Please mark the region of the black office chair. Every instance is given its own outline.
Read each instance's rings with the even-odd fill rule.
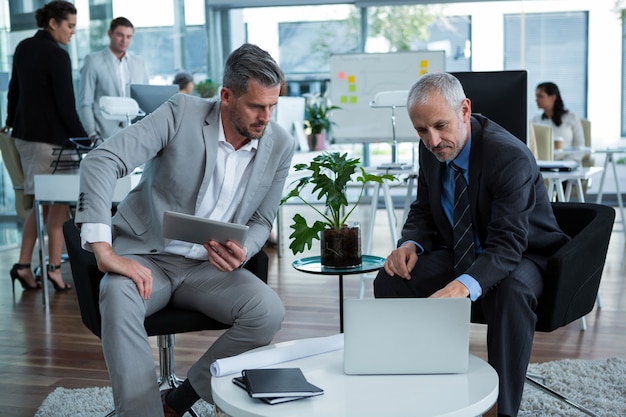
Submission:
[[[545,275],[544,286],[536,311],[538,318],[536,331],[550,332],[583,317],[591,311],[595,305],[615,217],[615,210],[610,206],[588,203],[552,203],[554,214],[559,225],[572,239],[549,258]],[[575,403],[538,381],[538,376],[527,374],[526,379],[527,383],[563,401],[589,415],[595,416],[594,413]],[[476,323],[486,323],[478,301],[472,308],[472,321]]]
[[[87,153],[94,149],[102,143],[103,139],[99,136],[94,138],[84,137],[86,138],[70,138],[65,140],[61,148],[53,148],[53,156],[57,156],[51,164],[51,168],[53,168],[52,174],[65,170],[75,170],[79,168],[80,163]]]
[[[199,312],[167,306],[163,309],[147,317],[144,324],[148,335],[157,337],[160,370],[158,380],[159,387],[173,388],[184,382],[174,374],[174,334],[206,330],[222,330],[231,326],[210,318]],[[82,320],[85,325],[96,336],[101,337],[101,318],[99,308],[99,284],[104,274],[99,271],[93,253],[83,250],[81,246],[80,233],[73,220],[68,220],[63,227],[64,235]],[[254,273],[258,278],[267,284],[268,274],[268,258],[265,252],[261,251],[248,261],[244,267]],[[191,410],[191,415],[196,417],[195,411]],[[114,415],[114,411],[108,415]]]

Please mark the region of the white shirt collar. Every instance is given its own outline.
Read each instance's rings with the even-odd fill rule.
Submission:
[[[127,61],[128,53],[126,53],[121,57],[123,58],[118,58],[109,47],[107,47],[107,51],[108,51],[111,58],[115,63],[119,63],[122,61]]]

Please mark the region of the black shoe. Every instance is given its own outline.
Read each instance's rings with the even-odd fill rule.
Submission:
[[[71,290],[72,289],[72,285],[63,282],[63,286],[62,286],[48,276],[47,279],[53,284],[55,291],[59,292]],[[57,270],[60,270],[61,266],[60,264],[58,265],[47,265],[47,268],[46,268],[48,272],[53,272]]]
[[[37,282],[34,287],[28,284],[27,281],[20,277],[18,271],[25,269],[30,269],[30,264],[21,264],[17,263],[12,266],[10,273],[10,278],[11,276],[13,294],[15,294],[14,286],[15,280],[18,280],[24,290],[35,290],[41,288]]]
[[[160,391],[161,400],[165,417],[182,417],[166,402],[166,398],[169,393],[173,391],[173,389],[167,389]]]

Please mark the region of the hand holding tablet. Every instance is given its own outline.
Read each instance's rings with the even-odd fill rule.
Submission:
[[[181,213],[170,211],[165,211],[163,219],[163,237],[170,239],[185,241],[192,243],[203,244],[213,240],[223,244],[230,240],[236,243],[240,246],[243,246],[249,227],[245,225],[218,221]]]

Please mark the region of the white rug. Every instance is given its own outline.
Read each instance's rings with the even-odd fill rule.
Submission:
[[[47,396],[35,415],[35,417],[103,417],[114,409],[112,391],[110,387],[103,387],[72,389],[68,389],[59,387]],[[209,415],[209,405],[200,399],[194,406],[195,411],[200,417]],[[186,413],[183,417],[190,417],[190,413]]]
[[[545,379],[545,385],[551,388],[602,417],[611,417],[626,416],[626,360],[618,358],[594,361],[580,360],[565,360],[529,365],[529,372],[542,375]],[[535,388],[526,383],[519,417],[575,417],[587,415]]]
[[[618,358],[594,361],[580,360],[564,360],[530,365],[529,372],[543,375],[546,379],[546,385],[567,396],[574,401],[603,417],[626,416],[626,360]],[[110,388],[90,388],[74,389],[56,388],[44,401],[34,417],[102,417],[113,410],[113,402]],[[519,417],[585,417],[585,414],[526,384]],[[200,401],[193,407],[200,416],[207,416],[207,404]]]

